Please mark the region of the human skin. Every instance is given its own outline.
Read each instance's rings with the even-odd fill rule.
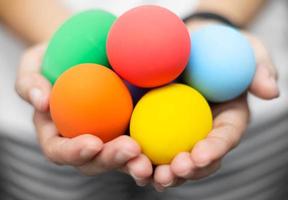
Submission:
[[[159,165],[153,171],[152,165],[148,158],[142,154],[139,146],[134,140],[127,136],[121,136],[105,144],[97,137],[88,134],[71,139],[60,137],[56,128],[49,114],[49,100],[51,85],[40,73],[41,60],[47,46],[47,42],[52,34],[61,23],[70,16],[70,12],[63,7],[55,0],[31,0],[12,0],[8,1],[0,1],[0,19],[22,37],[26,41],[32,46],[23,54],[15,86],[18,94],[35,108],[34,121],[38,138],[44,153],[50,160],[58,164],[74,166],[84,174],[93,176],[109,170],[118,170],[131,175],[139,186],[143,186],[150,182],[154,183],[155,190],[162,191],[168,187],[177,186],[188,180],[195,180],[203,178],[212,174],[219,169],[222,158],[238,144],[249,122],[249,110],[246,95],[226,103],[216,104],[212,107],[214,119],[213,129],[206,138],[198,143],[191,152],[183,152],[176,156],[170,165]],[[249,40],[255,52],[257,63],[256,75],[249,90],[252,94],[264,99],[272,99],[280,96],[277,84],[277,74],[268,52],[260,40],[249,33],[243,32]],[[215,12],[225,16],[240,25],[248,24],[264,2],[264,0],[201,0],[197,10]],[[191,31],[196,30],[200,27],[213,23],[219,23],[212,20],[191,20],[187,25]],[[25,9],[22,8],[25,3]]]

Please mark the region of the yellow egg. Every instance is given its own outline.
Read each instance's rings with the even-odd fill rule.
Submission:
[[[130,124],[130,131],[131,137],[135,139],[140,145],[144,154],[148,156],[154,165],[169,164],[178,153],[192,150],[193,146],[200,140],[205,138],[212,128],[212,114],[209,105],[202,95],[194,89],[186,85],[180,84],[171,84],[150,91],[140,99],[133,112]]]

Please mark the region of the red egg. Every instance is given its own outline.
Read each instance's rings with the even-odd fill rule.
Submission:
[[[108,36],[107,43],[107,50],[108,58],[112,67],[120,76],[136,86],[143,87],[154,87],[166,84],[176,79],[183,71],[188,61],[190,52],[190,37],[187,29],[185,25],[179,17],[170,11],[164,8],[156,6],[141,6],[128,11],[118,18],[118,19],[113,25]]]

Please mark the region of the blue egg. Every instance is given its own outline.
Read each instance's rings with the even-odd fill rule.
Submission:
[[[190,59],[183,76],[185,83],[193,87],[199,91],[211,102],[224,102],[233,99],[237,97],[247,90],[253,79],[256,68],[256,63],[253,50],[248,40],[237,29],[223,25],[209,25],[191,33],[191,37],[192,47],[190,55]]]

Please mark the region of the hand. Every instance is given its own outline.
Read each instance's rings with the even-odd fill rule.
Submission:
[[[84,174],[92,176],[103,172],[116,169],[131,175],[135,180],[137,184],[142,186],[148,183],[149,178],[152,174],[152,164],[146,156],[142,155],[139,145],[128,136],[121,136],[111,141],[104,144],[98,137],[89,134],[83,135],[71,139],[59,136],[59,134],[49,114],[49,98],[51,90],[51,85],[48,80],[43,77],[40,73],[40,68],[42,57],[47,46],[46,44],[41,44],[28,50],[24,55],[21,62],[16,82],[16,90],[23,99],[34,106],[35,110],[34,118],[34,122],[39,141],[45,155],[52,161],[61,165],[70,165],[74,166]]]
[[[190,153],[184,152],[177,155],[173,160],[170,165],[162,165],[156,167],[154,175],[154,186],[158,191],[162,191],[168,187],[178,186],[188,180],[197,180],[208,176],[214,173],[220,168],[221,160],[225,155],[239,144],[240,140],[248,125],[249,121],[249,109],[247,103],[247,99],[246,94],[236,99],[225,103],[212,105],[213,119],[214,117],[213,128],[207,138],[197,143]],[[279,97],[279,90],[277,84],[277,72],[266,49],[260,40],[254,36],[248,33],[243,33],[248,39],[253,47],[257,63],[256,73],[249,90],[253,94],[263,99],[271,99]],[[194,30],[209,23],[192,23],[191,29]]]

